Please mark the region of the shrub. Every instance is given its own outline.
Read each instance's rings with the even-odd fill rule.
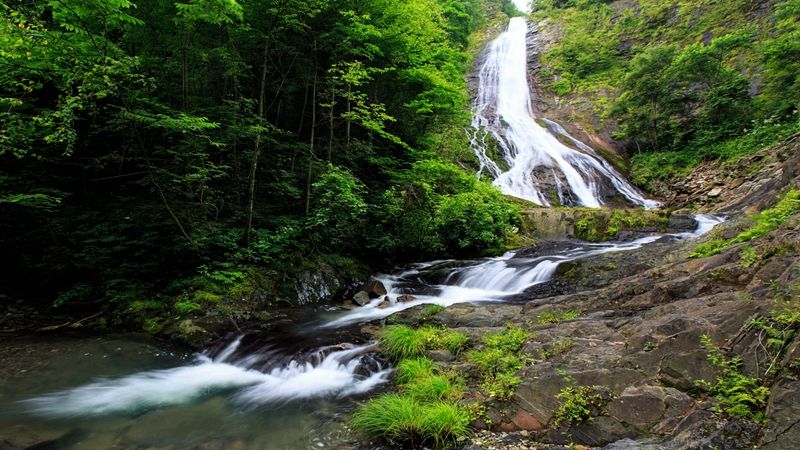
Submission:
[[[553,427],[558,428],[564,424],[573,425],[584,422],[597,413],[604,407],[608,400],[603,388],[598,386],[567,386],[560,391],[556,396],[560,403],[553,416]]]

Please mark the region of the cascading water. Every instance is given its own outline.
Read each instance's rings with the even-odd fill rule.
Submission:
[[[480,162],[479,176],[485,172],[494,178],[494,183],[506,194],[525,199],[544,206],[552,206],[554,193],[559,204],[601,207],[607,192],[616,192],[632,204],[652,208],[659,204],[646,198],[590,147],[570,136],[559,124],[541,119],[539,124],[531,111],[530,89],[527,78],[527,52],[526,39],[528,27],[524,19],[518,17],[511,19],[507,30],[489,45],[485,61],[480,69],[478,91],[474,105],[472,146]],[[495,143],[499,146],[506,171],[491,156],[490,147]]]
[[[455,261],[436,261],[417,264],[400,273],[375,277],[387,287],[389,304],[384,303],[386,299],[381,297],[364,306],[347,312],[324,323],[322,327],[334,327],[386,317],[396,312],[422,304],[433,304],[448,306],[459,303],[483,301],[487,302],[502,301],[509,296],[521,293],[535,285],[550,281],[558,266],[563,263],[606,253],[634,250],[661,239],[687,239],[707,233],[717,224],[724,220],[719,216],[699,215],[694,218],[697,223],[695,231],[660,235],[647,236],[628,242],[580,243],[545,256],[531,257],[518,256],[518,251],[511,251],[499,257],[473,261],[466,263]],[[414,296],[411,301],[398,301],[401,296]]]
[[[24,402],[30,411],[42,416],[61,417],[103,415],[119,413],[133,413],[188,403],[220,393],[229,393],[232,401],[241,405],[251,406],[321,397],[342,397],[363,393],[387,381],[390,371],[369,355],[370,345],[354,346],[346,344],[319,348],[304,355],[285,355],[268,345],[256,351],[250,351],[244,356],[235,356],[243,337],[239,336],[227,345],[214,357],[212,351],[198,354],[194,364],[175,368],[142,372],[116,379],[99,381],[77,388],[57,392],[28,400]]]

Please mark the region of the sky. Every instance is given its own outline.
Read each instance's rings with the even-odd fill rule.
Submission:
[[[524,12],[528,12],[530,9],[530,4],[531,0],[513,0],[519,10]]]

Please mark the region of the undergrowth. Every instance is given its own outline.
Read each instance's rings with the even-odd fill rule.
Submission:
[[[504,400],[509,399],[513,394],[516,387],[522,380],[515,374],[525,365],[522,353],[523,346],[529,337],[529,333],[517,326],[507,325],[506,329],[497,333],[485,335],[483,339],[484,348],[470,351],[467,356],[468,360],[477,365],[481,373],[482,380],[481,385],[483,391],[489,397]]]
[[[714,384],[704,380],[695,381],[697,386],[709,392],[718,401],[717,411],[729,416],[752,420],[759,423],[764,421],[764,411],[770,392],[768,388],[764,386],[759,378],[745,375],[741,371],[741,359],[737,357],[727,358],[711,341],[709,336],[703,335],[700,342],[707,352],[707,359],[719,372]]]

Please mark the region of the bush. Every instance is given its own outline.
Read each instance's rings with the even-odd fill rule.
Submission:
[[[313,186],[312,196],[314,200],[314,206],[311,214],[307,219],[306,226],[314,242],[319,246],[332,250],[352,246],[353,240],[361,234],[361,226],[364,222],[367,205],[364,199],[365,188],[358,179],[346,170],[329,164],[327,170]]]

